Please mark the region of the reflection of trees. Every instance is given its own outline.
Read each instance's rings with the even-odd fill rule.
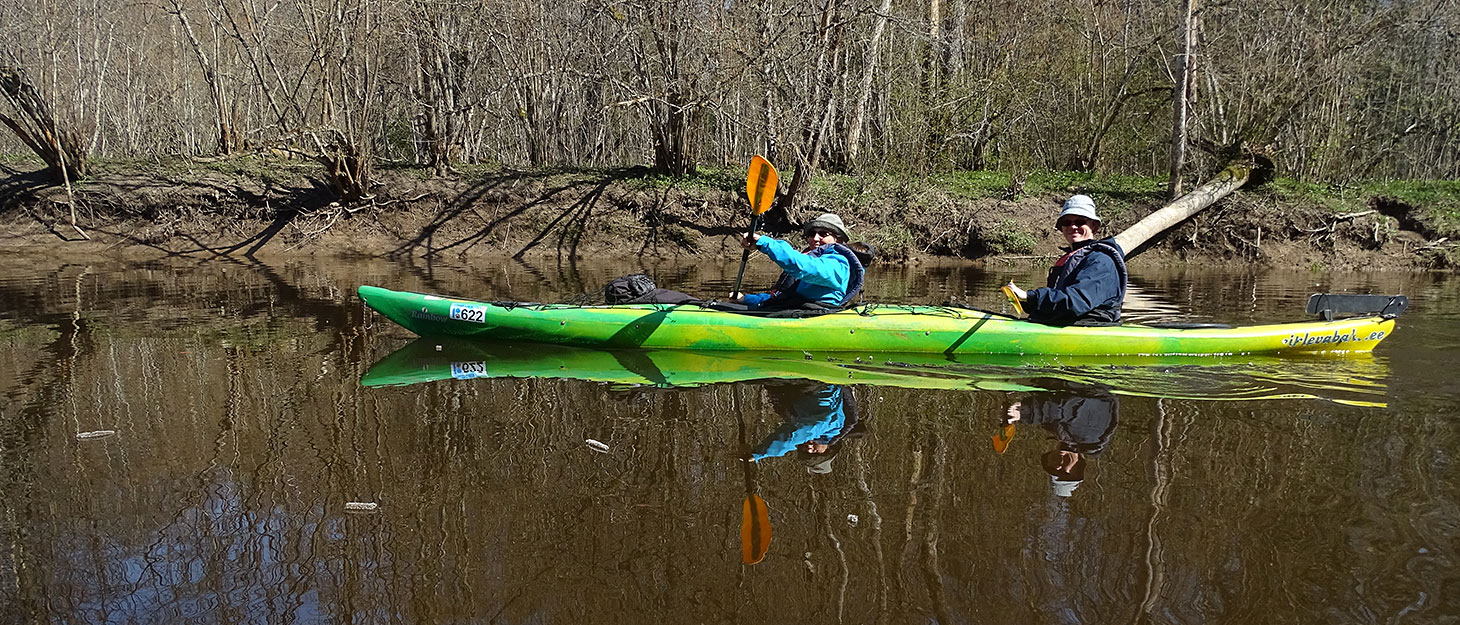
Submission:
[[[1062,570],[1083,572],[1070,606],[1089,612],[1113,596],[1142,602],[1149,531],[1164,545],[1165,572],[1153,613],[1185,609],[1173,600],[1201,588],[1241,596],[1243,588],[1218,578],[1230,558],[1302,575],[1302,568],[1237,540],[1237,521],[1261,520],[1265,512],[1249,508],[1225,520],[1192,518],[1193,498],[1243,502],[1224,482],[1191,489],[1191,477],[1219,470],[1246,484],[1275,478],[1274,466],[1235,467],[1228,459],[1193,468],[1191,451],[1215,443],[1194,426],[1162,462],[1183,463],[1167,494],[1167,513],[1213,538],[1199,542],[1169,523],[1149,525],[1147,463],[1136,444],[1114,451],[1066,510],[1067,533],[1041,534],[1049,496],[1036,462],[1038,441],[1017,439],[1006,457],[992,455],[972,415],[997,415],[1000,398],[872,388],[860,398],[864,410],[877,410],[876,434],[848,448],[832,475],[809,476],[797,463],[767,463],[759,478],[778,532],[767,561],[742,573],[744,590],[725,591],[737,573],[737,505],[743,496],[734,451],[731,393],[748,393],[747,418],[764,430],[775,420],[755,386],[606,394],[599,385],[544,380],[455,382],[376,391],[356,388],[361,369],[342,354],[329,355],[323,377],[317,342],[217,349],[173,339],[101,340],[77,359],[77,370],[105,383],[75,383],[76,404],[120,416],[118,437],[99,445],[75,446],[70,424],[49,420],[38,426],[56,445],[30,465],[35,486],[6,512],[29,526],[12,558],[24,559],[29,572],[15,590],[38,614],[131,610],[160,615],[209,604],[215,612],[270,615],[284,620],[318,612],[365,619],[391,613],[429,622],[495,614],[502,620],[622,620],[646,613],[668,619],[691,597],[696,613],[803,619],[898,622],[915,613],[947,621],[1005,618],[1035,622],[1048,556],[1025,539],[1075,537],[1059,551]],[[346,516],[341,504],[354,499],[380,501],[377,515]],[[596,454],[581,444],[588,437],[608,442],[610,453]],[[148,361],[145,375],[129,378],[126,361]],[[1293,483],[1260,496],[1280,499],[1303,485]],[[1318,458],[1282,445],[1295,464]]]
[[[744,490],[735,448],[736,393],[752,431],[773,429],[777,419],[759,385],[615,392],[595,384],[547,380],[482,380],[366,390],[357,385],[366,364],[395,345],[373,329],[283,306],[234,318],[235,302],[270,290],[269,278],[240,276],[224,287],[195,285],[162,325],[132,322],[116,309],[71,317],[55,302],[36,308],[54,330],[9,334],[0,346],[0,493],[0,596],[27,620],[175,617],[220,621],[237,614],[272,621],[708,621],[905,622],[1036,622],[1045,619],[1051,565],[1076,582],[1065,601],[1078,615],[1116,620],[1297,620],[1325,600],[1336,614],[1405,607],[1391,584],[1412,582],[1440,597],[1431,580],[1409,571],[1413,533],[1438,535],[1434,508],[1419,504],[1413,525],[1403,526],[1381,510],[1434,485],[1412,458],[1411,425],[1375,412],[1303,403],[1223,404],[1173,401],[1132,398],[1122,404],[1123,431],[1153,434],[1117,438],[1075,497],[1055,509],[1036,459],[1045,446],[1034,429],[1022,430],[1002,457],[987,448],[1004,396],[857,387],[860,411],[876,415],[874,434],[846,448],[832,474],[810,476],[796,463],[764,463],[757,478],[777,531],[768,557],[752,569],[739,565],[737,531]],[[1377,590],[1360,597],[1333,592],[1330,562],[1343,562]],[[381,503],[374,515],[346,515],[342,504],[356,499]],[[75,432],[104,426],[119,432],[112,438],[78,442]],[[607,455],[586,448],[585,437],[609,443]],[[59,291],[75,299],[73,272]],[[1355,497],[1367,489],[1387,493],[1372,501]]]

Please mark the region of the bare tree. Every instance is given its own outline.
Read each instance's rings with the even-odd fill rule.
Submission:
[[[475,69],[475,42],[466,17],[473,13],[473,8],[455,0],[414,0],[409,6],[410,26],[403,35],[415,41],[411,51],[416,69],[411,93],[420,108],[415,118],[415,126],[418,130],[420,152],[424,153],[426,163],[438,177],[445,175],[462,155],[467,114],[472,107],[471,98],[467,91],[471,75]]]
[[[1182,52],[1178,58],[1173,101],[1174,108],[1168,197],[1173,200],[1180,195],[1182,188],[1182,172],[1185,162],[1185,152],[1187,140],[1187,114],[1192,93],[1193,51],[1196,32],[1194,7],[1196,0],[1182,0],[1180,12],[1182,19]]]
[[[180,0],[170,0],[168,12],[176,17],[193,51],[196,58],[216,113],[217,137],[217,149],[219,154],[228,155],[243,147],[238,128],[231,115],[234,111],[230,106],[228,90],[224,77],[220,75],[217,60],[209,56],[204,44],[195,33],[186,11]]]
[[[878,63],[883,36],[891,10],[892,0],[881,0],[880,5],[872,17],[873,26],[863,54],[862,74],[858,86],[856,100],[851,111],[851,120],[848,124],[845,144],[847,167],[855,167],[861,147],[861,135],[867,123],[867,108],[871,95],[875,75],[878,70]]]
[[[1460,51],[1460,0],[1341,3],[1330,0],[1267,0],[1179,5],[1155,0],[1029,2],[982,0],[818,0],[809,3],[600,0],[551,5],[523,0],[165,0],[159,3],[0,0],[0,65],[9,66],[7,128],[0,150],[44,152],[49,167],[85,168],[84,156],[144,157],[274,147],[319,161],[328,184],[346,201],[368,200],[372,164],[384,158],[416,161],[444,175],[458,163],[484,162],[512,167],[651,165],[661,173],[693,173],[701,163],[742,164],[749,153],[778,147],[793,203],[802,201],[821,169],[931,171],[992,166],[1007,170],[1076,169],[1168,176],[1174,193],[1186,178],[1217,170],[1243,145],[1272,145],[1290,176],[1343,181],[1357,176],[1460,177],[1460,76],[1451,69]]]
[[[86,156],[79,134],[73,129],[60,125],[52,112],[51,106],[16,68],[0,67],[0,92],[15,111],[15,116],[0,114],[0,122],[9,128],[21,142],[44,161],[56,182],[69,181],[86,175]]]
[[[652,141],[653,167],[655,171],[673,175],[693,174],[696,170],[702,135],[701,127],[708,87],[703,81],[709,78],[704,71],[705,52],[700,46],[703,35],[700,24],[704,22],[715,23],[713,17],[702,14],[711,6],[683,0],[664,1],[642,0],[629,4],[630,14],[625,22],[633,31],[633,44],[627,48],[631,58],[636,96],[628,100],[642,112]]]
[[[800,195],[809,185],[819,167],[822,154],[825,149],[829,131],[836,114],[840,91],[846,81],[839,53],[842,41],[845,3],[839,0],[823,0],[816,15],[815,62],[811,74],[809,106],[805,109],[800,140],[792,146],[795,155],[796,169],[780,203],[784,210],[795,207]]]

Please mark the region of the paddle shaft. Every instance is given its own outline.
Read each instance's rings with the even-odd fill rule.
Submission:
[[[734,402],[733,409],[736,413],[739,448],[744,457],[742,463],[744,470],[744,479],[747,498],[754,494],[753,466],[754,462],[749,458],[750,452],[743,412],[740,409],[739,395],[735,393],[732,397]]]
[[[750,248],[743,251],[742,259],[732,291],[732,293],[740,293],[742,284],[743,277],[751,252]],[[754,234],[758,228],[761,214],[753,215],[748,236]]]
[[[755,491],[753,460],[750,456],[751,452],[748,444],[743,414],[739,408],[738,393],[732,396],[736,414],[746,493],[742,506],[741,542],[742,562],[749,565],[759,563],[765,556],[771,537],[771,531],[767,504]]]

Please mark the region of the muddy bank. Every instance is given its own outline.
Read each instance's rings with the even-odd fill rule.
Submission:
[[[251,163],[246,166],[190,163],[115,165],[76,185],[72,193],[41,180],[34,168],[6,167],[0,180],[0,251],[139,256],[267,256],[324,254],[397,258],[495,256],[548,257],[739,257],[732,235],[747,225],[742,171],[684,181],[655,178],[640,169],[603,171],[485,172],[436,180],[413,168],[381,171],[373,200],[361,206],[339,206],[302,163]],[[772,211],[768,230],[782,235],[823,209],[841,213],[856,237],[874,244],[887,262],[921,262],[936,259],[1038,259],[1055,253],[1061,240],[1051,226],[1060,199],[1078,191],[1096,197],[1110,235],[1164,205],[1161,192],[1093,181],[1032,188],[1021,183],[975,191],[931,181],[842,178],[817,186],[812,205],[790,213]],[[1139,262],[1235,263],[1322,269],[1358,268],[1406,270],[1454,268],[1460,255],[1434,209],[1383,196],[1328,198],[1287,194],[1268,186],[1240,191],[1166,234]],[[70,225],[73,202],[79,232]]]

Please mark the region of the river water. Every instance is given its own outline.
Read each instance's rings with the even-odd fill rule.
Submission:
[[[1297,321],[1311,292],[1404,293],[1413,305],[1373,356],[1336,360],[1219,359],[1208,362],[1021,362],[895,363],[783,359],[753,362],[423,342],[362,307],[353,290],[361,283],[493,300],[567,301],[598,290],[611,277],[645,269],[663,286],[708,294],[728,292],[735,266],[608,262],[439,264],[325,261],[262,263],[235,261],[71,262],[11,257],[0,290],[0,622],[175,623],[927,623],[1454,623],[1460,620],[1460,427],[1455,354],[1460,345],[1460,281],[1448,275],[1135,269],[1132,316],[1242,323]],[[1040,267],[996,265],[879,267],[870,276],[869,300],[1002,307],[995,288],[1010,278],[1037,283]],[[774,275],[755,265],[746,280],[763,285]]]

